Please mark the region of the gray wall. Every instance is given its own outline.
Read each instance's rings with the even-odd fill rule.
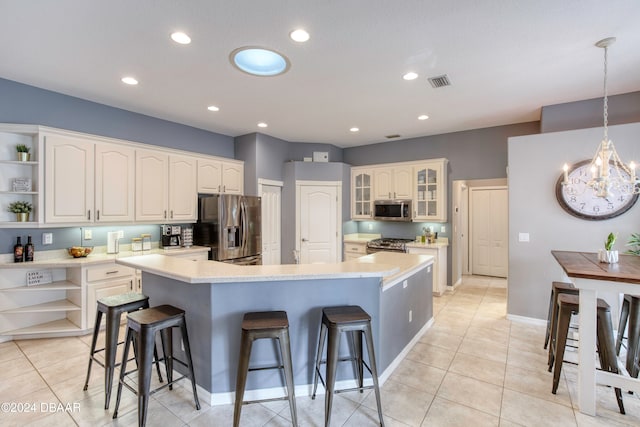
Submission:
[[[230,158],[234,158],[234,143],[232,137],[136,113],[30,86],[0,78],[0,123],[36,124],[121,139]]]
[[[541,107],[541,129],[542,133],[595,127],[603,126],[603,98],[592,99]],[[611,114],[608,121],[610,125],[640,122],[640,91],[612,96],[608,97],[609,110]]]
[[[235,150],[236,158],[245,162],[244,167],[244,194],[247,195],[257,196],[257,133],[252,133],[235,138]]]
[[[619,234],[616,249],[623,252],[630,233],[640,232],[640,203],[619,217],[602,221],[588,221],[572,217],[560,207],[555,197],[555,185],[565,162],[570,164],[592,158],[603,135],[603,128],[586,129],[509,138],[509,275],[508,314],[546,320],[551,281],[562,279],[562,271],[551,255],[551,250],[565,250],[594,252],[602,248],[607,235],[611,232]],[[609,135],[623,161],[640,161],[640,123],[609,127]],[[530,243],[518,243],[518,235],[522,231],[530,234]]]
[[[342,181],[342,221],[348,220],[350,213],[349,207],[350,193],[350,166],[346,164],[330,162],[325,163],[317,162],[301,162],[293,161],[285,164],[284,171],[284,185],[282,193],[282,220],[281,224],[282,236],[281,246],[282,260],[282,264],[290,264],[295,262],[293,254],[295,247],[295,213],[296,211],[295,184],[297,180],[332,181]]]
[[[447,184],[448,198],[448,219],[445,224],[421,223],[412,223],[398,224],[383,222],[358,222],[358,233],[378,233],[388,237],[413,238],[421,233],[423,227],[429,227],[443,237],[451,237],[451,222],[452,180],[460,180],[506,178],[507,162],[507,142],[509,137],[539,133],[539,122],[528,122],[518,124],[480,129],[383,143],[344,149],[344,161],[354,166],[435,158],[445,158],[449,159]],[[448,283],[451,283],[451,265],[452,257],[451,245],[448,249]],[[446,232],[442,234],[440,230],[441,225],[446,225]]]

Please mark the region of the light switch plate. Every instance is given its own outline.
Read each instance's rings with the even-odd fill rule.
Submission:
[[[519,233],[519,242],[529,242],[530,240],[530,238],[529,233]]]
[[[45,245],[51,245],[52,243],[52,233],[42,233],[42,244]]]
[[[91,240],[92,238],[92,230],[90,229],[84,229],[84,240]]]

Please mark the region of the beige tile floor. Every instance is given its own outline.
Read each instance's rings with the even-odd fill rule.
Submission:
[[[434,300],[435,323],[420,340],[382,387],[383,410],[386,426],[607,426],[640,425],[640,399],[633,395],[624,394],[627,415],[619,415],[612,388],[598,387],[598,416],[594,418],[580,414],[576,408],[577,372],[574,366],[565,364],[558,394],[551,394],[552,375],[546,371],[546,353],[542,348],[545,328],[506,321],[506,280],[469,276],[456,291]],[[36,403],[35,410],[18,414],[0,412],[0,426],[133,426],[137,423],[136,398],[125,389],[118,419],[112,420],[112,412],[103,410],[103,376],[100,369],[94,369],[88,392],[82,391],[90,336],[0,343],[0,402]],[[234,409],[229,405],[211,407],[203,403],[200,412],[194,409],[188,382],[183,382],[170,391],[165,389],[150,398],[148,426],[231,426]],[[377,416],[374,396],[370,391],[363,394],[345,393],[336,396],[332,416],[333,426],[355,426],[376,425]],[[244,406],[241,426],[290,426],[289,407],[284,401]],[[297,400],[299,424],[305,426],[322,426],[324,413],[323,400],[300,396]]]

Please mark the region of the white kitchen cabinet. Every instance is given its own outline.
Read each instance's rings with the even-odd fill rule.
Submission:
[[[19,228],[32,227],[42,222],[43,214],[41,209],[44,205],[42,201],[43,193],[41,188],[42,182],[42,171],[43,167],[39,134],[37,127],[26,125],[0,125],[0,228]],[[27,224],[16,221],[16,215],[8,211],[8,204],[19,201],[25,201],[31,203],[33,207]],[[18,145],[26,145],[30,150],[30,161],[18,161],[16,147]],[[21,184],[17,183],[14,189],[14,180],[20,180],[23,184],[30,180],[31,184],[31,189],[27,191],[24,187],[20,188]]]
[[[87,292],[86,311],[86,322],[91,328],[95,323],[95,319],[98,299],[110,296],[117,295],[129,292],[137,292],[137,281],[135,269],[113,263],[97,265],[83,268]],[[126,316],[123,316],[122,321],[125,321]]]
[[[169,220],[172,222],[196,222],[198,214],[197,210],[198,204],[197,200],[196,179],[196,159],[192,157],[171,155],[169,157],[169,193],[168,202]]]
[[[440,296],[447,290],[447,246],[443,245],[425,246],[417,244],[407,244],[408,253],[413,254],[424,254],[434,256],[433,271],[433,293],[438,296]]]
[[[374,200],[389,199],[412,199],[413,195],[413,183],[412,166],[387,166],[373,169],[374,183]]]
[[[45,155],[45,223],[83,223],[90,222],[95,218],[94,201],[94,142],[74,136],[50,133],[44,135]]]
[[[77,268],[65,268],[43,269],[49,274],[51,279],[50,283],[27,286],[27,272],[38,270],[31,264],[25,263],[24,266],[3,268],[0,275],[0,343],[4,337],[13,338],[19,338],[43,336],[62,336],[75,333],[79,335],[86,326],[83,322],[83,291],[78,275],[73,273]]]
[[[155,151],[138,149],[135,154],[136,160],[135,179],[136,193],[135,219],[138,221],[148,221],[165,222],[168,218],[168,157],[166,153]]]
[[[242,194],[244,190],[244,165],[240,162],[231,162],[199,158],[197,162],[197,192],[207,194],[227,193],[228,194]]]
[[[361,242],[356,243],[350,242],[344,242],[344,262],[349,260],[358,258],[367,254],[366,251],[366,242]]]
[[[95,145],[95,222],[120,222],[133,221],[135,217],[135,149],[123,145],[104,143],[100,143]]]
[[[372,207],[373,181],[372,170],[368,168],[351,168],[351,219],[372,219]]]
[[[160,152],[140,149],[136,151],[136,212],[135,217],[137,221],[172,222],[194,222],[197,218],[196,165],[195,158],[186,156],[170,155]]]
[[[414,210],[414,220],[420,221],[443,222],[447,222],[447,183],[446,178],[447,162],[446,158],[427,162],[414,166],[413,184],[415,189]]]

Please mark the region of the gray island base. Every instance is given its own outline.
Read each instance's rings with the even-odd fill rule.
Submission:
[[[323,306],[358,305],[371,315],[375,350],[381,385],[386,380],[399,362],[431,324],[433,319],[432,288],[432,256],[380,252],[342,263],[332,264],[265,266],[239,266],[210,261],[193,261],[157,255],[139,256],[116,261],[143,271],[143,292],[149,296],[151,306],[170,304],[185,310],[197,383],[201,398],[213,405],[233,403],[240,344],[242,318],[245,312],[279,310],[286,311],[289,319],[295,390],[297,396],[310,395],[313,381],[313,369]],[[245,400],[279,397],[285,393],[280,371],[275,370],[253,371],[248,376]],[[251,358],[251,367],[274,365],[277,343],[268,340],[259,340],[254,343]],[[337,388],[356,386],[353,364],[341,362],[337,376]],[[341,357],[347,355],[350,343],[344,336],[340,345]],[[178,357],[183,357],[181,341],[175,340],[174,351]],[[319,394],[324,392],[320,384]]]

